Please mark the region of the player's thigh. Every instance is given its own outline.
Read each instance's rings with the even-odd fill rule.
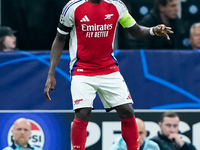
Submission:
[[[130,93],[124,79],[119,72],[118,72],[111,74],[106,77],[107,78],[102,79],[103,81],[100,86],[98,92],[101,99],[104,105],[105,104],[110,105],[110,107],[113,107],[128,103],[133,103],[131,98]]]
[[[89,107],[93,107],[93,101],[96,96],[96,91],[94,87],[90,84],[90,79],[86,76],[73,76],[72,78],[71,87],[71,91],[73,103],[74,110],[75,109]]]

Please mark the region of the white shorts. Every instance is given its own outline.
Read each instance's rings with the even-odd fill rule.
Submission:
[[[71,91],[73,103],[73,109],[83,108],[88,107],[93,108],[93,102],[96,96],[96,92],[97,92],[103,104],[105,109],[109,111],[110,110],[114,107],[124,104],[131,103],[133,103],[130,93],[124,80],[120,72],[116,72],[109,74],[105,75],[91,76],[76,75],[72,77],[71,87]]]

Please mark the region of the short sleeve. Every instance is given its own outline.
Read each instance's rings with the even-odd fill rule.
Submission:
[[[64,7],[60,16],[60,21],[59,19],[60,24],[61,24],[67,27],[73,27],[74,23],[74,11],[73,7],[74,9],[73,5],[73,1],[69,1]]]
[[[119,14],[119,18],[118,20],[120,23],[124,28],[133,26],[136,22],[134,18],[130,15],[126,6],[121,0],[116,0],[118,1],[114,1],[114,5],[115,5],[117,9]]]
[[[69,1],[64,7],[60,16],[59,23],[58,28],[57,26],[57,31],[62,34],[67,35],[71,29],[74,25],[74,12],[73,5],[74,1]]]

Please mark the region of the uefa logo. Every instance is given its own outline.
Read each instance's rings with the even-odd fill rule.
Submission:
[[[32,145],[37,146],[35,147],[43,148],[45,139],[43,130],[42,129],[40,125],[36,122],[30,119],[27,119],[30,121],[31,125],[31,136],[29,140],[29,144]],[[11,126],[11,128],[9,130],[7,140],[9,145],[12,145],[13,138],[12,131],[11,133],[13,126]]]

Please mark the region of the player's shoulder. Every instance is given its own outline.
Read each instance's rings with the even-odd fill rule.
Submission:
[[[75,5],[79,5],[84,3],[88,1],[86,0],[71,0],[63,7],[66,8],[66,7],[69,8]]]
[[[123,4],[124,6],[124,3],[120,0],[103,0],[108,3],[119,4]]]
[[[106,2],[110,4],[112,4],[118,8],[121,9],[126,8],[126,5],[120,0],[103,0]]]
[[[64,15],[64,17],[67,13],[68,12],[73,12],[77,7],[86,2],[88,1],[86,0],[70,0],[63,8],[62,15]]]

